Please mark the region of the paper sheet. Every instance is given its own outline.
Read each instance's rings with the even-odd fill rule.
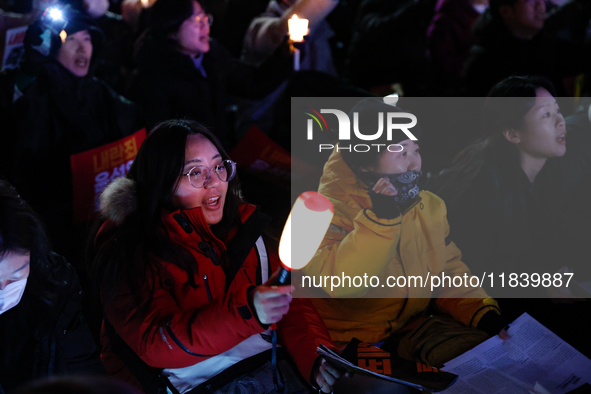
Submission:
[[[547,393],[556,394],[566,393],[586,383],[591,383],[591,361],[575,349],[530,316],[526,312],[512,323],[508,332],[512,337],[504,341],[495,336],[469,351],[445,364],[442,370],[456,374],[460,377],[453,386],[441,393],[449,394],[473,393],[492,394],[521,394],[543,394]]]

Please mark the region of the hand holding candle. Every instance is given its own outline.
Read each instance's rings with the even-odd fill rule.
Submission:
[[[304,36],[308,34],[308,27],[309,21],[306,19],[299,19],[295,13],[288,21],[288,27],[290,42],[290,47],[293,52],[294,56],[294,71],[299,71],[300,67],[300,50],[294,47],[293,44],[295,42],[304,42]]]
[[[259,320],[263,324],[273,324],[279,322],[289,310],[289,305],[292,299],[290,286],[258,286],[252,295],[252,302]]]

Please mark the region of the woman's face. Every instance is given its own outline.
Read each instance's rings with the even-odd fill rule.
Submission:
[[[30,271],[30,252],[24,254],[9,252],[0,258],[0,314],[9,310],[19,303],[24,293],[29,275]]]
[[[67,36],[60,48],[56,59],[67,69],[72,73],[78,77],[83,77],[87,75],[89,70],[93,49],[90,33],[86,29]]]
[[[209,39],[210,29],[205,12],[199,3],[195,1],[193,3],[193,15],[184,21],[175,34],[171,37],[177,41],[178,49],[181,52],[191,56],[192,57],[197,57],[203,53],[207,53],[210,49]]]
[[[536,97],[534,105],[525,116],[525,125],[522,130],[515,131],[515,138],[512,142],[516,143],[522,153],[534,158],[543,158],[562,157],[566,152],[566,128],[564,118],[554,97],[545,88],[538,88],[536,91]]]
[[[4,290],[9,284],[27,279],[29,277],[30,269],[30,253],[28,252],[24,254],[10,252],[1,257],[0,258],[0,291]],[[0,300],[0,304],[2,304],[2,300]]]
[[[194,167],[200,166],[212,169],[221,163],[223,159],[216,147],[206,137],[201,134],[197,134],[188,136],[185,152],[185,161],[180,181],[174,193],[173,199],[173,203],[177,208],[186,209],[201,207],[203,214],[208,225],[213,225],[219,223],[223,216],[223,210],[228,187],[228,182],[222,182],[213,170],[210,174],[209,182],[203,188],[196,188],[192,186],[186,174]]]
[[[367,169],[371,171],[382,174],[398,174],[411,171],[420,171],[422,163],[418,142],[408,139],[398,143],[404,148],[399,152],[391,152],[386,150],[381,154],[375,167]]]

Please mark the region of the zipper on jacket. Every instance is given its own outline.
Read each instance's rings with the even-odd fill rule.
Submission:
[[[205,284],[205,286],[209,302],[210,301],[212,301],[212,296],[210,288],[208,279],[207,274],[204,274],[203,277]]]

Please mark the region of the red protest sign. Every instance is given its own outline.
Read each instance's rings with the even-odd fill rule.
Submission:
[[[92,219],[95,215],[99,208],[99,197],[102,192],[112,180],[126,175],[138,152],[140,146],[146,136],[146,130],[142,129],[132,135],[106,145],[70,156],[72,176],[73,194],[73,224],[82,223]]]

